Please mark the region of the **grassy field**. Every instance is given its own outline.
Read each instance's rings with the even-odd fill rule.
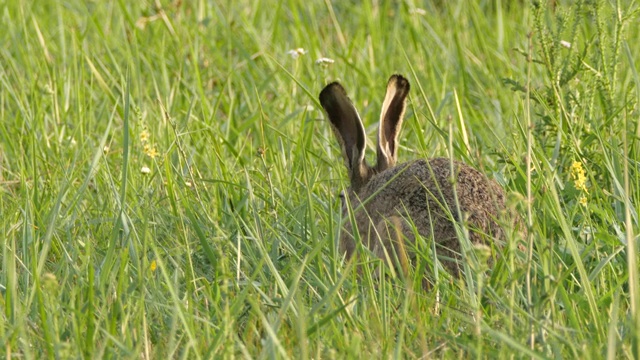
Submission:
[[[449,358],[640,358],[640,301],[637,233],[640,192],[640,48],[639,3],[626,1],[533,1],[473,1],[393,2],[211,1],[0,1],[0,311],[0,355],[10,359],[73,358]],[[379,261],[369,257],[360,278],[353,264],[344,264],[335,246],[341,222],[339,193],[348,183],[338,147],[316,97],[327,82],[341,80],[361,113],[372,144],[387,78],[394,73],[402,73],[413,83],[401,143],[400,160],[444,156],[466,161],[505,185],[510,206],[519,212],[529,227],[528,236],[514,235],[494,251],[500,255],[492,271],[475,268],[459,279],[439,271],[431,291],[420,290],[420,270],[403,279],[391,275],[375,280],[369,275]]]

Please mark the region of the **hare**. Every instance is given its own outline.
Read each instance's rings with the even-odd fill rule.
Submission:
[[[330,83],[320,92],[319,99],[334,132],[340,144],[350,180],[350,185],[343,200],[343,217],[347,218],[339,242],[340,251],[349,259],[354,255],[359,241],[374,254],[406,273],[410,262],[416,258],[416,232],[425,239],[433,239],[437,256],[443,266],[455,276],[459,275],[461,264],[460,237],[462,228],[467,228],[471,244],[487,244],[503,237],[503,230],[496,221],[505,206],[505,196],[502,188],[479,171],[463,163],[446,158],[420,159],[397,165],[398,135],[402,124],[406,101],[410,88],[409,81],[400,75],[392,75],[388,82],[379,122],[377,150],[377,162],[373,167],[365,161],[366,135],[361,119],[343,87],[337,82]],[[354,221],[350,221],[348,215],[351,208]]]

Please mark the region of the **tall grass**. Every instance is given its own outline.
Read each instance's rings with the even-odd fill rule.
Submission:
[[[637,247],[639,184],[640,93],[638,3],[619,1],[532,2],[474,1],[374,3],[270,1],[0,2],[0,200],[2,243],[0,278],[0,344],[6,358],[306,358],[425,357],[640,358],[640,326]],[[373,135],[386,80],[394,71],[408,76],[413,89],[401,142],[400,160],[447,155],[468,162],[498,180],[509,191],[509,204],[525,218],[529,235],[513,234],[503,246],[491,249],[499,255],[494,270],[459,279],[440,273],[431,291],[420,291],[420,275],[433,264],[418,263],[411,277],[400,279],[388,274],[375,280],[368,270],[359,278],[354,264],[344,264],[335,244],[342,220],[337,193],[347,185],[340,153],[315,97],[327,82],[340,79],[363,116],[367,132]],[[379,260],[367,259],[366,269],[373,269]],[[319,58],[333,59],[333,63],[316,63]]]

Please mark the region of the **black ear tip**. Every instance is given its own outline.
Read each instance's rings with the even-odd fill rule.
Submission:
[[[408,80],[403,76],[400,74],[395,74],[390,77],[389,82],[390,83],[393,81],[395,81],[398,87],[401,88],[405,89],[408,91],[410,88],[410,84]]]
[[[328,105],[332,98],[334,98],[333,94],[337,92],[342,94],[346,94],[345,90],[339,82],[335,81],[325,86],[318,96],[322,106]]]

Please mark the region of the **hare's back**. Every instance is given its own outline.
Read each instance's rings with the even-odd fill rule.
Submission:
[[[498,209],[504,207],[504,193],[502,189],[496,182],[489,179],[479,171],[461,162],[451,160],[447,158],[435,158],[428,160],[421,159],[402,164],[374,176],[361,196],[363,199],[373,195],[376,199],[371,205],[377,207],[377,212],[384,214],[390,214],[396,212],[401,207],[411,213],[424,209],[427,204],[433,202],[441,207],[447,205],[452,214],[456,212],[456,203],[460,205],[460,210],[471,217],[486,216],[495,217]],[[433,210],[438,211],[436,207],[428,205]]]
[[[428,161],[422,161],[425,165],[422,179],[426,179],[425,183],[433,184],[436,182],[447,196],[452,198],[447,200],[453,201],[453,190],[455,189],[456,195],[460,204],[463,208],[479,206],[483,208],[492,208],[504,206],[504,191],[495,181],[491,180],[484,174],[472,167],[464,163],[456,161],[452,163],[450,159],[444,158],[436,158]],[[472,209],[464,209],[468,211]]]

